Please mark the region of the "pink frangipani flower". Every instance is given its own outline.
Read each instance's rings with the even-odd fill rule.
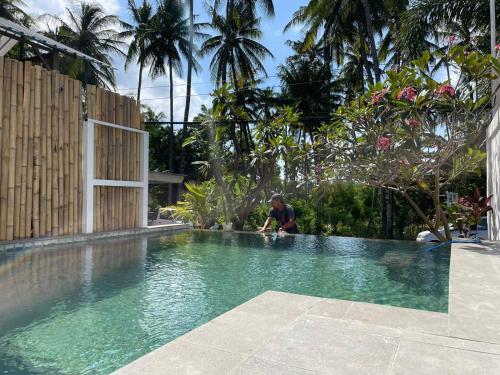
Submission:
[[[374,105],[380,103],[389,91],[388,87],[383,89],[378,91],[373,92],[373,93],[371,97],[371,104]]]
[[[495,49],[495,51],[498,51],[496,52],[500,51],[500,44],[496,44]]]
[[[377,140],[377,149],[383,151],[385,151],[389,149],[391,144],[391,141],[389,137],[385,136],[379,136]]]
[[[413,118],[412,118],[405,120],[405,123],[412,128],[415,129],[419,128],[422,124],[421,120],[415,117]]]
[[[397,98],[398,100],[405,99],[410,102],[415,100],[416,98],[417,92],[415,88],[410,86],[404,88],[397,94]]]
[[[403,157],[405,158],[400,159],[399,163],[400,161],[400,165],[401,164],[405,166],[410,166],[410,163],[407,158]]]
[[[441,85],[436,91],[437,96],[440,97],[448,96],[449,97],[454,97],[456,93],[454,88],[450,85],[448,84],[443,84],[445,85]]]

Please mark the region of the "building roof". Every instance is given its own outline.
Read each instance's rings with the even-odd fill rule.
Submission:
[[[5,37],[19,41],[23,40],[32,45],[44,49],[55,50],[61,53],[75,57],[76,57],[101,66],[108,65],[79,51],[47,37],[41,33],[37,32],[4,18],[0,17],[0,34]],[[2,37],[4,46],[7,40]],[[4,48],[1,52],[6,53]],[[14,45],[11,43],[12,45],[7,51]]]
[[[168,172],[163,172],[149,171],[149,176],[148,180],[150,184],[179,184],[183,182],[185,176],[181,174],[177,174]]]

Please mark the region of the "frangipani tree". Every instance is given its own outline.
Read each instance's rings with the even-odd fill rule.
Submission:
[[[232,223],[236,229],[242,229],[247,218],[262,201],[264,192],[274,177],[279,176],[279,163],[287,153],[298,148],[292,137],[287,130],[290,123],[297,123],[298,115],[289,107],[280,108],[269,113],[270,117],[265,116],[251,119],[243,107],[237,105],[237,98],[230,86],[224,85],[213,92],[213,106],[203,114],[201,127],[193,135],[184,142],[184,146],[200,140],[206,141],[209,151],[209,159],[198,162],[214,179],[220,192],[223,210],[226,223]],[[234,136],[234,123],[243,120],[253,122],[251,135],[252,139],[252,147],[242,164],[247,166],[243,171],[235,167],[239,164],[235,141],[239,138]]]
[[[443,188],[451,185],[461,174],[477,170],[484,160],[485,129],[490,122],[490,82],[500,70],[500,62],[491,56],[467,51],[460,47],[450,49],[448,58],[454,71],[458,74],[457,82],[454,86],[449,82],[437,82],[428,72],[428,65],[432,55],[428,53],[408,66],[395,71],[388,71],[386,80],[371,87],[366,94],[337,110],[332,123],[324,126],[317,140],[317,148],[323,158],[319,172],[323,181],[349,181],[393,190],[402,195],[440,241],[451,240],[447,218],[440,201]],[[417,191],[428,195],[434,205],[434,218],[429,218],[412,197],[411,193]],[[438,229],[444,225],[444,236]]]

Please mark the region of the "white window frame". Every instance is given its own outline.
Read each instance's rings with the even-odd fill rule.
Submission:
[[[90,118],[84,122],[83,147],[83,222],[83,233],[93,233],[94,229],[93,225],[94,219],[94,186],[101,186],[124,187],[141,188],[141,198],[139,203],[140,221],[140,227],[147,228],[148,200],[148,182],[149,142],[149,133],[143,130],[123,126]],[[140,134],[140,181],[120,180],[112,180],[96,179],[94,169],[95,152],[94,133],[95,125],[100,125]]]

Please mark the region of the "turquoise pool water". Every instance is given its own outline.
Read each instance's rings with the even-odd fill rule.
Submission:
[[[446,312],[448,299],[449,248],[433,252],[424,251],[429,246],[408,242],[394,242],[335,237],[297,236],[281,237],[252,234],[230,234],[194,231],[168,236],[132,237],[59,247],[0,254],[0,374],[106,374],[267,290],[274,290]]]

